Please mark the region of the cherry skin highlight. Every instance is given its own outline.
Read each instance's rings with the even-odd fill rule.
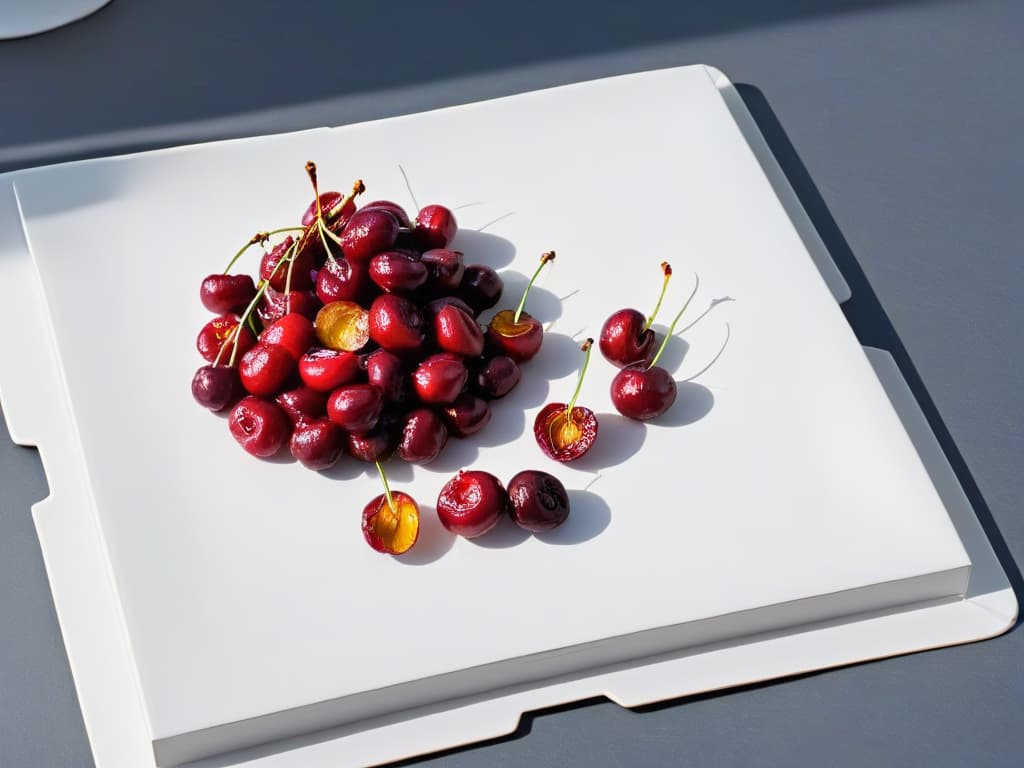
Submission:
[[[441,417],[433,410],[426,408],[420,408],[412,411],[406,415],[397,447],[397,454],[406,462],[425,464],[435,459],[444,447],[448,437],[447,429]]]
[[[439,353],[429,357],[419,364],[412,375],[413,387],[421,402],[433,404],[452,404],[468,381],[468,372],[461,358],[451,353]]]
[[[379,388],[368,384],[354,384],[339,388],[330,395],[327,405],[329,419],[347,431],[361,433],[370,431],[376,426],[383,410],[383,397]]]
[[[632,365],[649,364],[654,355],[656,338],[652,329],[646,327],[646,318],[635,309],[622,309],[612,314],[604,323],[599,338],[599,347],[604,357],[610,362],[620,368]]]
[[[451,210],[443,206],[434,204],[425,206],[418,212],[414,225],[414,234],[422,249],[426,250],[438,248],[446,248],[455,236],[458,228],[455,216]]]
[[[389,212],[381,209],[367,210],[359,209],[351,218],[345,226],[340,237],[341,246],[345,259],[361,263],[369,261],[374,254],[392,248],[396,241],[399,231],[399,223],[395,216]]]
[[[637,420],[650,420],[663,414],[674,404],[677,394],[677,386],[671,375],[661,366],[646,367],[641,365],[624,368],[613,378],[610,389],[611,400],[617,411],[624,416]]]
[[[326,407],[327,397],[326,393],[316,391],[306,386],[300,386],[280,392],[275,398],[275,402],[285,413],[293,425],[319,420],[326,416]]]
[[[285,350],[297,362],[312,345],[315,339],[315,334],[313,325],[308,318],[300,314],[293,312],[287,314],[267,327],[261,334],[259,338],[261,343],[272,346],[278,346]]]
[[[242,357],[238,367],[242,385],[251,394],[261,396],[269,396],[279,391],[295,371],[296,363],[289,353],[281,347],[262,344],[257,344]]]
[[[230,431],[235,440],[249,453],[262,459],[276,454],[288,440],[292,429],[286,414],[273,402],[254,396],[246,396],[232,410],[228,418]]]
[[[462,393],[451,405],[445,406],[442,412],[450,435],[461,438],[467,437],[481,430],[491,419],[491,410],[487,401],[468,393]]]
[[[484,345],[484,338],[480,327],[472,316],[456,306],[449,304],[441,308],[434,317],[434,334],[437,344],[445,351],[468,357],[477,357],[482,353]]]
[[[439,494],[436,507],[439,520],[446,529],[465,538],[474,538],[482,535],[493,529],[507,512],[510,501],[505,489],[495,476],[483,471],[467,471],[463,470],[447,482]]]
[[[356,379],[359,371],[359,356],[349,351],[322,349],[312,349],[299,359],[298,367],[300,378],[309,388],[322,392],[329,392]]]
[[[341,455],[345,446],[345,434],[338,426],[326,419],[303,422],[297,425],[291,437],[289,446],[292,456],[306,467],[316,471],[328,469],[335,464]]]
[[[407,299],[391,294],[383,294],[375,299],[369,310],[369,338],[382,347],[391,351],[417,349],[422,345],[425,337],[423,329],[424,325],[424,316],[418,307]]]

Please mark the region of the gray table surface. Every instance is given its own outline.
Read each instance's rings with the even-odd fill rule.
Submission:
[[[854,290],[846,312],[861,341],[891,350],[926,411],[1020,595],[1024,586],[1015,562],[1024,557],[1024,397],[1024,308],[1024,156],[1020,140],[1024,114],[1024,4],[1017,2],[884,2],[880,0],[684,2],[349,3],[116,0],[97,15],[49,34],[0,44],[0,169],[193,141],[352,122],[608,75],[690,63],[715,64],[736,82]],[[527,716],[515,736],[421,761],[428,766],[760,765],[1006,766],[1024,763],[1024,633],[1018,630],[988,642],[925,653],[629,711],[602,700]],[[48,492],[36,452],[12,445],[4,427],[0,439],[0,765],[9,768],[93,765],[28,508]]]

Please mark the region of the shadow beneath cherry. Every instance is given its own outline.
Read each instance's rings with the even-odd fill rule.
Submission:
[[[690,425],[705,417],[714,407],[715,398],[711,390],[695,382],[684,381],[677,383],[677,395],[673,406],[664,414],[647,422],[651,425],[665,427],[678,427]]]
[[[522,379],[515,389],[503,398],[491,402],[492,412],[491,421],[479,432],[470,438],[477,446],[488,447],[502,445],[519,438],[533,428],[525,423],[525,414],[527,410],[543,403],[547,399],[550,387],[547,377],[540,375],[531,375],[531,371],[524,369]],[[526,363],[527,367],[534,363]]]
[[[479,444],[476,438],[491,426],[490,422],[479,432],[466,438],[449,437],[445,446],[438,457],[424,466],[425,470],[445,474],[453,474],[461,469],[468,469],[475,463],[479,455]]]
[[[464,261],[466,265],[480,264],[498,270],[512,263],[516,255],[516,249],[514,244],[508,240],[499,236],[470,229],[460,228],[449,247],[464,253]]]
[[[473,544],[489,549],[505,549],[520,545],[530,537],[531,533],[517,525],[510,517],[504,515],[496,527],[482,536],[468,540]],[[570,519],[572,514],[570,511]]]
[[[417,566],[427,565],[438,560],[450,551],[454,545],[456,536],[443,527],[433,506],[427,506],[420,504],[420,529],[416,543],[409,551],[393,559],[404,565]]]
[[[549,332],[544,334],[544,339],[540,350],[535,358],[525,365],[539,369],[543,377],[549,380],[560,379],[574,372],[578,372],[583,360],[581,346],[585,340],[581,333],[574,337],[564,333]],[[528,373],[524,367],[524,381]],[[566,397],[571,396],[571,387]]]
[[[675,373],[682,364],[690,350],[690,344],[677,333],[666,343],[665,348],[658,361],[658,365],[671,373]],[[668,330],[667,326],[656,323],[652,328],[655,332],[659,346]]]
[[[597,471],[623,463],[638,452],[646,439],[646,429],[644,423],[623,417],[617,413],[598,413],[598,435],[593,445],[588,452],[572,463],[575,468],[587,471]]]
[[[562,546],[579,544],[597,537],[610,525],[612,515],[610,507],[602,497],[592,492],[584,490],[568,490],[570,509],[570,515],[563,525],[550,531],[534,534],[537,539],[546,544]]]
[[[543,286],[544,275],[543,272],[530,290],[524,310],[545,326],[561,317],[562,303],[559,297]],[[515,311],[536,265],[526,265],[530,271],[529,275],[513,270],[507,270],[500,273],[504,284],[503,292],[497,306],[488,313],[492,315],[503,308]],[[467,257],[466,264],[471,263]]]

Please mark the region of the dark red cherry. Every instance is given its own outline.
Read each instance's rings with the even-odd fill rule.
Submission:
[[[346,204],[344,201],[345,195],[337,191],[328,191],[319,194],[320,204],[325,223],[329,225],[334,225],[339,221],[345,221],[356,211],[356,205],[354,199],[350,199]],[[312,200],[301,218],[302,226],[307,227],[315,221],[317,210],[316,200]]]
[[[228,344],[220,356],[219,364],[227,365],[231,357],[235,333],[239,323],[238,317],[230,314],[225,314],[210,321],[201,329],[197,337],[197,349],[204,359],[212,363],[217,357],[223,345]],[[235,362],[256,344],[256,339],[248,328],[243,326],[239,331],[238,347]]]
[[[244,274],[233,275],[221,274],[211,274],[202,281],[200,291],[201,301],[205,308],[216,314],[233,313],[241,313],[255,297],[257,290],[251,276]]]
[[[365,367],[368,383],[380,388],[386,401],[395,402],[402,400],[405,392],[405,377],[402,362],[397,356],[384,349],[378,349],[366,356],[365,361]]]
[[[381,209],[356,211],[345,226],[340,237],[342,252],[347,260],[363,263],[368,261],[376,253],[393,248],[398,235],[399,225],[397,218],[389,212]]]
[[[430,301],[425,308],[426,314],[431,317],[436,317],[439,312],[445,307],[452,306],[461,310],[471,317],[474,317],[476,313],[465,301],[455,296],[443,296]]]
[[[257,344],[242,357],[239,366],[240,379],[245,389],[253,395],[268,396],[279,391],[295,370],[296,364],[295,359],[282,347],[263,344]]]
[[[421,257],[422,262],[429,268],[431,287],[443,293],[451,293],[459,289],[465,270],[462,252],[442,248],[425,251]]]
[[[516,474],[508,484],[508,493],[510,501],[510,516],[520,527],[533,532],[544,532],[557,527],[565,522],[570,512],[569,497],[563,484],[551,474],[535,470],[527,470]]]
[[[522,312],[518,320],[515,320],[515,313],[511,310],[502,310],[494,316],[488,326],[487,341],[494,352],[511,358],[518,363],[528,361],[538,353],[543,343],[543,328],[540,322],[526,312]]]
[[[419,308],[407,299],[391,294],[383,294],[375,299],[369,310],[369,336],[378,345],[389,350],[407,350],[420,348],[424,340],[424,317]]]
[[[277,268],[279,262],[285,255],[292,242],[292,237],[288,238],[264,254],[260,268],[260,279],[269,281],[271,287],[280,292],[284,292],[288,279],[288,272],[291,271],[290,290],[307,290],[313,288],[313,282],[311,274],[315,267],[315,259],[313,251],[309,249],[299,252],[291,265],[285,264]]]
[[[580,406],[574,406],[570,414],[565,403],[548,403],[537,415],[534,425],[534,436],[542,451],[549,457],[557,461],[566,462],[577,459],[588,451],[595,441],[598,431],[598,422],[595,414],[590,409]]]
[[[252,396],[246,396],[232,410],[229,416],[229,428],[232,435],[241,446],[252,455],[265,458],[276,454],[288,440],[292,429],[286,414],[274,403],[268,400]]]
[[[275,402],[285,412],[292,424],[318,420],[326,416],[326,410],[327,394],[302,385],[282,392],[275,397]]]
[[[383,397],[380,389],[370,384],[354,384],[340,387],[331,394],[328,400],[327,409],[329,419],[347,431],[360,433],[372,430],[377,424],[383,408]]]
[[[450,405],[444,407],[443,413],[449,433],[456,437],[466,437],[479,431],[491,420],[491,409],[486,401],[469,393],[463,393]]]
[[[446,484],[439,493],[436,508],[439,520],[446,529],[465,538],[473,538],[483,535],[495,527],[506,513],[510,504],[508,495],[498,478],[484,471],[468,471],[462,470]]]
[[[502,397],[509,393],[519,382],[521,378],[521,370],[517,363],[510,357],[499,355],[488,360],[477,370],[474,381],[475,388],[482,396],[493,399]]]
[[[359,369],[359,357],[352,352],[327,349],[314,349],[303,355],[299,360],[298,367],[300,378],[309,388],[322,392],[329,392],[352,381],[357,377]]]
[[[373,256],[369,263],[369,275],[371,280],[383,290],[390,292],[405,293],[410,293],[425,283],[428,276],[428,267],[418,259],[406,253],[398,251],[384,251]]]
[[[405,210],[396,203],[386,200],[378,200],[367,203],[360,208],[360,210],[384,210],[394,215],[401,227],[408,230],[414,228]]]
[[[631,365],[649,363],[653,357],[656,339],[654,333],[650,328],[646,328],[647,318],[635,309],[621,309],[610,316],[602,327],[599,339],[599,347],[604,357],[613,364],[621,368]]]
[[[308,421],[298,424],[293,431],[290,442],[290,453],[307,468],[318,471],[330,468],[336,463],[346,444],[344,431],[339,427],[325,418],[312,421]]]
[[[297,362],[313,344],[315,337],[314,327],[310,319],[295,312],[287,314],[264,329],[259,338],[260,342],[267,345],[280,346]]]
[[[383,461],[393,453],[397,445],[399,438],[398,427],[382,417],[377,427],[367,433],[348,433],[347,438],[347,450],[354,458],[367,462]]]
[[[422,402],[434,404],[448,404],[454,401],[467,383],[468,372],[462,358],[450,353],[440,353],[431,356],[422,361],[413,372],[412,379],[415,392]]]
[[[428,408],[420,408],[407,413],[402,428],[397,448],[398,455],[407,462],[425,464],[435,459],[440,453],[447,441],[448,433],[443,420],[436,412]]]
[[[441,308],[434,317],[434,329],[436,342],[443,350],[468,357],[477,357],[482,353],[484,344],[483,333],[473,316],[465,312],[454,305],[449,305]]]
[[[338,259],[334,261],[329,261],[317,272],[316,289],[316,294],[320,301],[325,305],[334,301],[360,301],[366,294],[371,285],[366,265],[353,263],[343,259]]]
[[[195,400],[204,407],[215,412],[222,411],[238,402],[246,394],[240,382],[237,368],[224,365],[213,366],[205,365],[198,369],[192,380],[192,393]]]
[[[458,292],[473,309],[475,315],[496,305],[502,295],[504,284],[497,272],[491,268],[483,265],[472,265],[466,266]]]
[[[456,220],[452,211],[442,205],[427,205],[418,212],[414,225],[414,232],[422,250],[428,250],[434,248],[446,248],[455,236],[458,228]]]
[[[624,416],[638,420],[648,420],[661,415],[669,409],[676,399],[677,387],[673,378],[665,369],[659,366],[648,367],[641,365],[624,368],[613,378],[610,389],[611,400],[616,409]]]
[[[290,312],[301,315],[310,319],[314,319],[322,304],[312,292],[292,290],[289,294],[278,292],[268,286],[257,309],[261,322],[265,325],[269,325]]]

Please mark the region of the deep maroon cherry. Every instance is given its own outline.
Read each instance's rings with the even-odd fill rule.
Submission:
[[[463,300],[455,296],[442,296],[431,301],[426,305],[425,310],[426,314],[431,317],[436,317],[439,312],[445,307],[450,306],[456,307],[472,317],[477,313]]]
[[[371,280],[383,290],[390,292],[405,293],[410,293],[425,283],[428,276],[427,266],[418,259],[404,252],[398,251],[385,251],[375,255],[370,261],[368,271]]]
[[[545,265],[555,259],[555,251],[550,251],[542,254],[539,265],[532,276],[515,311],[502,310],[493,317],[488,327],[487,336],[488,343],[495,352],[509,357],[519,363],[529,360],[539,352],[543,341],[543,327],[539,321],[524,311],[526,300],[530,290]]]
[[[413,388],[422,402],[434,404],[446,404],[454,402],[468,381],[468,372],[462,358],[457,355],[449,353],[440,353],[428,357],[419,364],[412,374]]]
[[[317,272],[316,287],[316,295],[323,304],[341,300],[346,301],[358,301],[366,295],[368,288],[372,287],[367,268],[365,264],[350,262],[344,259],[338,259],[334,261],[329,261]]]
[[[483,333],[473,316],[465,312],[454,305],[449,305],[441,308],[434,317],[434,333],[437,343],[443,350],[468,357],[477,357],[482,353],[484,344]]]
[[[341,428],[326,418],[299,423],[293,431],[290,442],[290,453],[307,468],[318,471],[330,468],[336,463],[345,446],[345,434]]]
[[[253,395],[268,396],[278,392],[296,369],[296,361],[283,347],[261,344],[256,345],[242,356],[239,366],[239,371],[241,382],[245,389]]]
[[[303,385],[297,387],[282,392],[275,397],[275,401],[287,415],[292,424],[313,421],[326,417],[327,393],[319,392]]]
[[[297,362],[313,344],[315,337],[314,327],[310,319],[298,313],[291,312],[271,324],[260,334],[259,341],[263,344],[282,347]]]
[[[333,228],[339,223],[347,222],[356,209],[355,199],[349,198],[346,202],[345,195],[337,191],[328,191],[320,194],[320,204],[325,223]],[[302,226],[306,227],[314,223],[317,213],[317,200],[312,200],[304,212],[301,221]]]
[[[257,309],[257,313],[264,325],[268,325],[278,320],[290,312],[301,315],[312,320],[323,305],[320,301],[311,291],[292,291],[288,294],[281,293],[267,286]]]
[[[289,439],[291,426],[285,413],[272,401],[253,396],[246,396],[232,410],[228,419],[230,432],[239,444],[252,455],[265,458],[273,455],[279,451]]]
[[[496,305],[502,294],[504,286],[502,279],[495,270],[484,265],[469,265],[465,269],[459,289],[459,293],[477,314]]]
[[[222,347],[227,345],[218,362],[224,364],[229,364],[234,343],[234,337],[239,325],[239,318],[231,314],[225,314],[211,320],[201,329],[197,337],[197,349],[204,359],[211,363],[217,359]],[[236,360],[244,354],[255,345],[256,340],[251,331],[243,325],[238,332],[238,339]]]
[[[400,226],[405,229],[410,230],[413,226],[405,210],[399,204],[386,200],[376,200],[363,205],[359,210],[384,210],[390,212],[398,221]]]
[[[313,282],[311,274],[315,267],[315,257],[312,249],[307,249],[298,253],[292,264],[283,265],[278,269],[278,263],[284,258],[294,239],[289,237],[264,254],[260,268],[260,279],[269,281],[271,287],[278,291],[283,292],[288,284],[288,275],[291,271],[290,290],[307,290],[313,288]]]
[[[429,268],[432,288],[442,293],[451,293],[459,289],[465,270],[462,252],[441,248],[424,251],[421,257],[422,262]]]
[[[347,450],[354,458],[367,462],[383,461],[393,453],[399,440],[399,425],[395,425],[385,415],[373,430],[365,433],[348,433],[347,438]]]
[[[359,373],[359,356],[351,352],[327,349],[314,349],[303,355],[299,360],[298,367],[300,378],[308,387],[321,392],[329,392],[345,384],[351,383]]]
[[[389,402],[397,402],[403,399],[405,391],[405,378],[402,361],[395,355],[384,349],[378,349],[366,356],[365,361],[365,367],[368,383],[378,387],[383,394],[385,400]]]
[[[327,405],[328,416],[331,421],[350,432],[368,432],[376,426],[383,408],[383,397],[380,389],[370,384],[354,384],[341,387],[330,394]]]
[[[414,233],[423,251],[435,248],[446,248],[455,236],[458,228],[454,213],[443,205],[427,205],[418,212],[414,225]]]
[[[436,458],[446,444],[448,435],[444,421],[436,412],[428,408],[422,408],[411,411],[406,415],[397,447],[397,454],[406,462],[426,464]]]
[[[569,403],[549,403],[538,414],[534,423],[534,436],[541,450],[549,457],[557,461],[566,462],[577,459],[586,453],[596,440],[598,432],[598,419],[592,410],[581,406],[575,406],[589,364],[593,340],[588,338],[581,348],[585,356],[575,391]]]
[[[443,414],[450,434],[456,437],[466,437],[479,431],[491,420],[491,409],[486,401],[474,395],[467,393],[462,393],[454,402],[443,409]]]
[[[495,527],[508,510],[510,503],[509,496],[498,478],[486,472],[477,470],[469,471],[462,470],[443,487],[438,496],[436,509],[439,520],[446,529],[465,538],[473,538],[483,535]]]
[[[677,397],[677,386],[671,375],[661,366],[647,367],[646,362],[639,365],[624,368],[613,378],[610,389],[611,400],[617,411],[628,418],[639,420],[647,420],[662,415],[671,407]]]
[[[246,274],[233,275],[223,274],[211,274],[202,281],[200,291],[201,302],[208,310],[217,314],[242,312],[255,296],[257,290],[251,276]]]
[[[392,294],[383,294],[375,299],[369,310],[369,334],[371,339],[380,346],[389,350],[407,350],[419,348],[424,340],[424,317],[419,308],[409,300]]]
[[[607,360],[620,368],[636,364],[649,363],[654,354],[656,340],[654,332],[651,328],[661,306],[672,272],[671,266],[664,261],[661,265],[664,277],[661,292],[654,310],[648,319],[635,309],[621,309],[612,314],[604,323],[599,338],[599,347],[603,355]]]
[[[510,516],[520,527],[533,532],[541,532],[548,531],[564,523],[570,513],[569,497],[563,484],[551,474],[535,470],[527,470],[516,474],[508,484],[508,493],[510,501]]]
[[[224,365],[213,366],[205,365],[198,369],[192,380],[192,393],[195,400],[204,407],[215,412],[222,411],[238,402],[246,394],[240,382],[237,368]]]
[[[500,355],[489,359],[477,370],[474,380],[475,388],[482,396],[493,399],[502,397],[509,393],[519,382],[521,378],[521,370],[519,366],[512,358]]]
[[[359,209],[349,220],[341,234],[340,241],[343,254],[346,259],[362,263],[368,261],[374,254],[392,248],[397,238],[399,230],[399,222],[393,214],[381,209],[367,210]]]

